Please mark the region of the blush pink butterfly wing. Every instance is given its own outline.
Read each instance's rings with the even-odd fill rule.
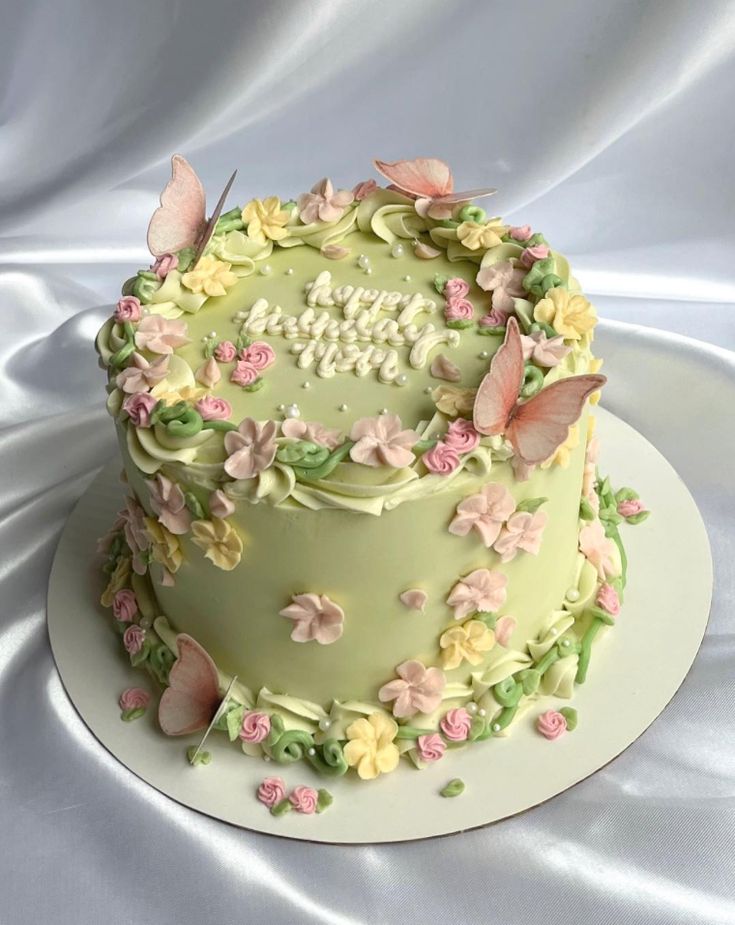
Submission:
[[[479,386],[475,399],[473,413],[473,423],[476,430],[483,435],[493,435],[503,433],[506,429],[508,422],[517,400],[524,376],[524,366],[522,345],[516,319],[511,317],[507,324],[505,340],[492,359],[489,372],[485,375]]]
[[[395,186],[404,191],[418,197],[431,199],[450,195],[453,191],[453,178],[451,170],[445,162],[435,158],[418,158],[414,160],[404,160],[390,163],[377,160],[373,161],[375,168]]]
[[[569,427],[579,419],[586,399],[605,384],[606,376],[589,374],[566,378],[544,388],[529,400],[516,406],[506,430],[506,435],[522,460],[528,464],[537,464],[549,458],[567,437]]]
[[[179,634],[176,639],[179,656],[169,672],[169,685],[161,696],[158,713],[160,727],[165,734],[175,736],[190,734],[207,727],[215,714],[222,698],[219,692],[217,669],[210,656],[194,639],[185,634]]]
[[[161,194],[160,201],[161,205],[154,212],[148,227],[147,242],[151,254],[156,257],[168,253],[174,253],[186,247],[194,246],[199,239],[206,225],[206,200],[204,188],[195,171],[183,156],[177,154],[172,157],[172,177]]]

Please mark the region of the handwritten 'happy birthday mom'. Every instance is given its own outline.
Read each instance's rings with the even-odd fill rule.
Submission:
[[[242,321],[241,334],[251,337],[266,334],[294,340],[289,352],[297,356],[297,367],[305,370],[315,367],[316,376],[331,379],[336,373],[351,372],[362,377],[375,368],[382,383],[394,382],[400,374],[398,348],[409,346],[408,362],[413,369],[425,367],[433,349],[443,344],[456,348],[460,340],[459,331],[436,327],[432,322],[415,323],[418,315],[435,313],[437,304],[420,293],[403,293],[351,285],[333,286],[330,271],[324,271],[305,286],[307,308],[299,315],[286,314],[279,305],[271,306],[265,298],[258,298],[247,312],[238,313],[237,320]],[[335,317],[323,309],[336,306],[342,309],[342,318]],[[398,313],[396,317],[388,317],[384,313]]]

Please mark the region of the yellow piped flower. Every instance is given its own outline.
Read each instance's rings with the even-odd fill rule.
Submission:
[[[253,199],[242,209],[242,220],[247,226],[247,235],[249,239],[264,246],[268,239],[275,241],[282,240],[288,236],[289,232],[286,226],[290,218],[290,212],[282,209],[279,197],[273,196],[263,200]]]
[[[465,248],[475,251],[481,248],[486,250],[501,244],[503,235],[507,232],[507,227],[498,216],[483,223],[471,221],[465,221],[457,227],[457,236]]]
[[[235,285],[238,279],[235,273],[231,271],[231,264],[225,261],[221,261],[211,254],[201,257],[193,269],[184,274],[181,279],[181,284],[195,293],[203,293],[209,297],[224,296],[229,288]]]
[[[465,660],[474,666],[481,663],[485,655],[495,645],[495,634],[480,620],[471,620],[464,624],[452,627],[442,634],[439,641],[443,667],[448,670],[456,668]]]
[[[179,570],[183,560],[183,556],[178,538],[156,520],[150,517],[145,517],[144,521],[147,532],[151,542],[151,553],[153,560],[172,574]]]
[[[209,559],[216,567],[226,571],[234,569],[240,562],[243,549],[242,539],[226,520],[217,519],[213,521],[207,520],[198,520],[193,522],[191,526],[192,534],[192,542],[204,551],[205,558]]]
[[[570,426],[567,438],[548,459],[541,463],[541,469],[548,469],[553,465],[557,465],[564,469],[568,468],[571,458],[572,451],[578,446],[580,437],[578,423]]]
[[[208,389],[197,386],[185,386],[179,389],[162,392],[154,391],[153,394],[156,399],[163,402],[168,406],[172,406],[181,401],[194,403],[207,394]]]
[[[432,399],[438,410],[450,417],[455,417],[472,411],[477,390],[449,385],[444,385],[436,387],[431,394]]]
[[[534,308],[534,319],[552,326],[556,332],[567,340],[578,341],[591,332],[597,321],[595,310],[589,301],[581,293],[571,293],[563,287],[556,287],[547,291],[546,297],[540,300]]]
[[[131,558],[126,556],[119,557],[114,570],[111,575],[107,586],[101,597],[100,602],[104,607],[111,607],[116,593],[128,585],[129,579],[131,572]]]
[[[374,779],[381,773],[389,773],[397,767],[399,760],[399,749],[394,743],[398,728],[396,722],[384,713],[376,712],[365,718],[361,718],[350,724],[346,730],[348,741],[343,751],[346,762],[351,767],[355,767],[360,778],[364,780]]]
[[[589,367],[589,372],[593,374],[599,372],[603,365],[603,359],[593,357],[590,362]],[[590,395],[589,400],[590,405],[596,405],[599,403],[601,396],[601,391],[599,390]]]

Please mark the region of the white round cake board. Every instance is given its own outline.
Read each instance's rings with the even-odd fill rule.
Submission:
[[[598,429],[603,449],[601,471],[618,487],[628,484],[638,491],[653,514],[643,525],[621,528],[630,562],[624,607],[614,626],[594,646],[587,683],[576,687],[572,701],[543,697],[512,726],[510,736],[447,752],[442,760],[420,772],[405,760],[395,772],[365,783],[349,775],[334,779],[322,778],[303,762],[283,766],[246,756],[220,733],[211,734],[205,746],[214,758],[209,766],[191,767],[185,750],[200,737],[168,738],[157,728],[155,698],[144,719],[122,723],[117,700],[123,688],[140,685],[155,691],[153,679],[130,665],[111,623],[111,614],[97,603],[101,581],[95,539],[107,532],[121,503],[123,489],[118,480],[120,462],[113,462],[100,473],[73,511],[61,538],[50,577],[47,619],[52,649],[66,692],[92,733],[125,766],[156,789],[184,805],[238,826],[297,839],[335,843],[395,842],[448,834],[495,822],[546,801],[603,767],[632,743],[656,719],[682,683],[699,649],[709,616],[712,584],[712,564],[706,531],[692,496],[666,459],[630,426],[599,408]],[[269,775],[281,776],[289,789],[299,784],[328,788],[335,803],[323,814],[273,817],[254,795],[260,780]],[[572,704],[580,715],[577,729],[550,743],[535,731],[534,718],[545,709]],[[457,798],[442,798],[438,791],[453,778],[462,778],[466,790]]]

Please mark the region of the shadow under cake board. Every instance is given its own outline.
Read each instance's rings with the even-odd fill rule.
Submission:
[[[395,772],[368,783],[352,777],[324,779],[302,762],[284,766],[246,756],[219,733],[208,738],[206,748],[214,756],[210,766],[191,768],[185,752],[200,736],[167,738],[157,726],[155,696],[144,718],[132,723],[121,722],[117,700],[122,689],[138,684],[156,690],[152,678],[129,665],[108,613],[97,603],[101,586],[99,559],[94,553],[96,538],[107,532],[122,501],[124,488],[119,482],[120,462],[111,462],[96,478],[72,513],[62,535],[51,572],[48,597],[48,624],[52,650],[65,688],[75,708],[97,739],[124,765],[155,788],[185,806],[240,827],[306,841],[347,844],[408,841],[466,831],[515,815],[550,799],[599,770],[633,743],[663,710],[685,678],[701,644],[709,614],[712,586],[712,564],[706,532],[696,505],[683,482],[663,456],[634,429],[602,409],[596,409],[602,448],[601,470],[616,486],[633,485],[653,514],[642,526],[623,528],[629,568],[625,603],[614,627],[595,643],[587,683],[576,687],[571,702],[544,696],[516,722],[509,736],[450,751],[439,762],[420,772],[405,760]],[[274,817],[253,796],[262,778],[277,773],[290,789],[298,784],[328,788],[335,802],[323,815]],[[550,743],[534,730],[534,718],[545,709],[570,703],[580,712],[578,729]],[[466,782],[465,793],[454,799],[441,798],[438,791],[455,776]]]

